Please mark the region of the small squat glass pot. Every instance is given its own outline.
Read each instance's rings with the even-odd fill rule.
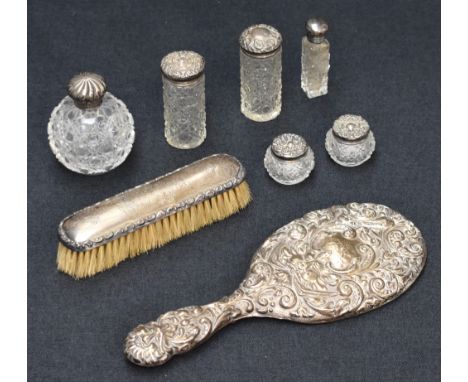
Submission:
[[[307,144],[304,138],[296,134],[286,133],[276,137],[266,151],[264,159],[264,165],[270,177],[280,184],[287,185],[292,185],[297,184],[303,181],[308,177],[315,166],[314,154],[312,150]]]
[[[168,143],[175,148],[184,149],[189,149],[194,148],[202,144],[206,137],[205,87],[205,77],[204,72],[205,62],[203,57],[197,53],[192,51],[177,51],[168,54],[162,60],[161,64],[163,87],[163,93],[165,128],[165,137]]]
[[[281,111],[281,100],[282,82],[281,78],[282,68],[282,64],[281,60],[282,50],[281,46],[282,42],[281,34],[274,28],[268,25],[262,24],[258,24],[245,29],[242,33],[239,40],[240,48],[241,112],[248,118],[254,121],[263,122],[271,120],[277,117]]]
[[[332,128],[327,132],[325,144],[326,149],[331,158],[337,163],[346,167],[355,167],[367,161],[372,155],[375,149],[375,139],[367,121],[359,115],[342,115],[334,123]]]

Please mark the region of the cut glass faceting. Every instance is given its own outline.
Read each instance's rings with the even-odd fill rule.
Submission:
[[[325,39],[319,43],[310,42],[307,37],[303,37],[302,42],[302,53],[301,62],[302,66],[301,77],[301,86],[308,98],[312,98],[327,94],[328,92],[328,77],[330,57],[330,49],[329,42]]]
[[[108,172],[121,164],[127,157],[131,151],[135,136],[133,118],[124,103],[108,92],[103,97],[102,103],[98,108],[82,109],[76,107],[71,97],[66,96],[53,111],[48,126],[49,144],[57,159],[70,170],[79,173],[93,175]]]

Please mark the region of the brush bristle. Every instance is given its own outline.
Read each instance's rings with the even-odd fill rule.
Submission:
[[[76,278],[83,278],[92,276],[97,273],[113,267],[123,261],[161,246],[170,241],[197,230],[212,223],[223,219],[237,212],[246,206],[252,199],[249,187],[245,180],[236,187],[215,196],[189,208],[168,216],[162,219],[122,237],[88,251],[79,252],[71,250],[61,243],[58,245],[57,266],[59,270]]]

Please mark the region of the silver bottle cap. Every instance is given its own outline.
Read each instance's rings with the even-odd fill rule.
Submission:
[[[334,123],[332,128],[327,132],[325,144],[327,151],[332,159],[337,163],[346,167],[352,167],[360,165],[370,158],[375,149],[375,139],[367,121],[360,116],[347,114],[339,117]]]
[[[287,133],[278,136],[274,139],[271,145],[267,148],[264,159],[264,166],[270,177],[278,183],[285,185],[292,185],[297,184],[303,181],[308,177],[315,166],[315,160],[313,151],[308,145],[304,138],[296,134]]]
[[[199,54],[192,51],[175,51],[166,55],[161,62],[161,68],[163,75],[174,81],[189,81],[195,79],[203,74],[205,66],[205,59]]]
[[[278,30],[271,26],[264,24],[256,24],[258,25],[253,25],[244,30],[241,35],[239,41],[241,47],[246,53],[254,55],[270,55],[280,48],[282,41],[282,37]]]
[[[306,22],[306,26],[307,36],[309,40],[314,43],[320,43],[324,40],[326,32],[328,31],[328,24],[321,18],[317,17],[313,17]]]
[[[95,73],[88,72],[84,72],[74,76],[69,82],[68,87],[68,94],[73,100],[76,106],[81,109],[95,108],[101,105],[103,97],[107,90],[107,86],[103,77]]]

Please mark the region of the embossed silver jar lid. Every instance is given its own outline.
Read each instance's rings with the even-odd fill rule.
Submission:
[[[275,137],[272,143],[271,148],[274,154],[278,157],[284,159],[294,159],[298,158],[302,156],[306,153],[308,146],[304,138],[296,134],[290,133],[286,133]]]
[[[322,18],[318,17],[313,17],[306,21],[306,26],[307,36],[310,42],[319,43],[323,41],[325,35],[328,30],[328,24]]]
[[[244,30],[241,35],[239,41],[241,48],[248,53],[256,55],[268,55],[276,51],[282,45],[282,37],[278,30],[271,26],[264,24],[256,24],[258,25],[253,25]]]
[[[354,141],[359,140],[365,138],[368,134],[370,130],[369,124],[365,119],[358,115],[346,114],[348,115],[343,115],[336,119],[334,123],[332,128],[335,135],[344,140],[350,141]]]
[[[333,127],[326,133],[325,146],[327,151],[331,158],[337,163],[346,167],[355,167],[367,161],[372,155],[375,149],[375,138],[366,120],[360,116],[354,115],[343,115],[334,122]]]
[[[175,51],[166,55],[161,62],[161,69],[163,74],[170,79],[177,81],[188,81],[196,78],[203,74],[205,66],[205,59],[199,54],[192,51]]]
[[[101,105],[103,97],[107,90],[107,86],[102,76],[98,74],[89,72],[84,72],[74,76],[69,82],[68,87],[68,94],[73,100],[76,106],[82,109],[95,108]]]

